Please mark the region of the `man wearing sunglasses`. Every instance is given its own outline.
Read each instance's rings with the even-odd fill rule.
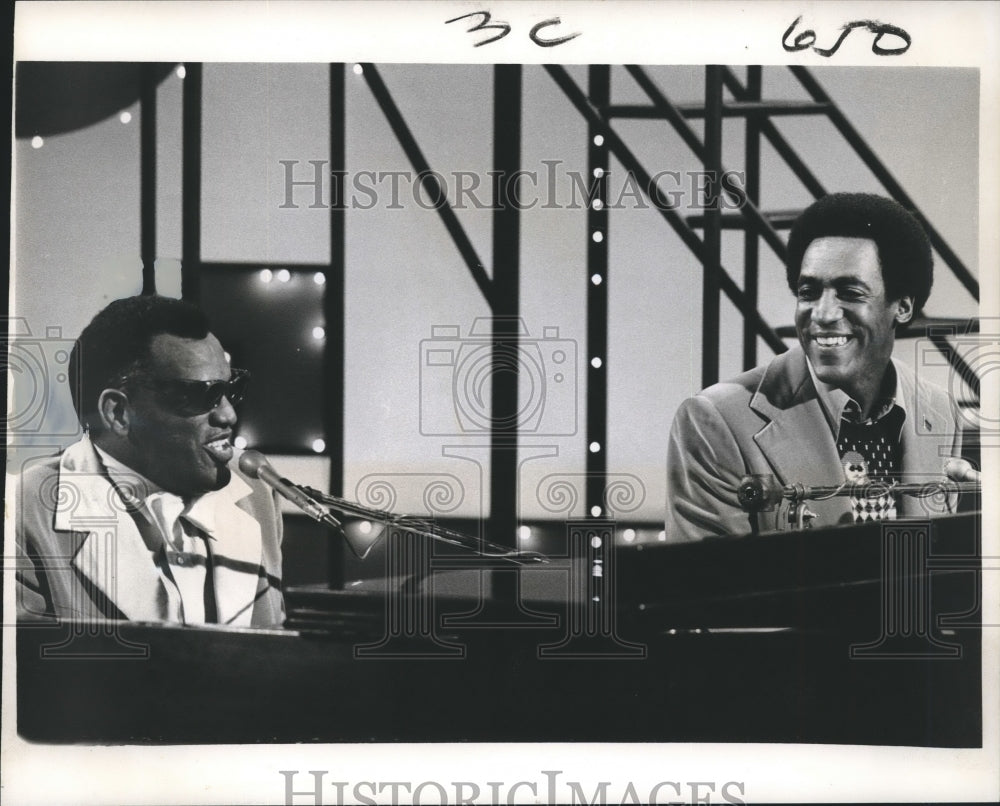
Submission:
[[[189,303],[156,295],[113,301],[89,323],[74,346],[69,362],[72,400],[85,432],[83,438],[56,456],[25,469],[18,489],[18,607],[21,617],[54,616],[73,620],[116,619],[261,627],[281,625],[284,613],[280,583],[282,522],[273,491],[238,471],[232,444],[238,406],[245,392],[249,374],[232,367],[202,312]]]

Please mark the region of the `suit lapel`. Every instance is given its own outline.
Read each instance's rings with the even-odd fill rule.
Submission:
[[[210,549],[213,555],[214,581],[219,623],[241,626],[250,626],[257,591],[262,552],[261,528],[257,520],[239,506],[238,502],[252,493],[250,486],[234,473],[226,487],[221,490],[204,495],[195,502],[185,517],[209,535]]]
[[[160,545],[149,545],[150,537],[144,537],[133,518],[126,516],[127,506],[107,477],[89,440],[84,439],[66,449],[59,461],[59,489],[53,526],[58,531],[83,533],[87,535],[71,561],[88,585],[98,590],[129,620],[154,621],[175,618],[178,605],[176,598],[170,596],[156,567],[155,554]]]
[[[797,347],[773,360],[750,402],[750,408],[768,421],[753,438],[781,484],[836,485],[844,481],[839,455],[824,411],[808,372],[804,353]],[[818,514],[822,525],[832,525],[850,511],[846,498],[835,498],[825,501],[809,501],[809,508]]]
[[[773,361],[750,402],[750,407],[768,421],[753,438],[782,483],[830,484],[843,482],[838,453],[823,410],[806,368],[804,354],[795,349]]]

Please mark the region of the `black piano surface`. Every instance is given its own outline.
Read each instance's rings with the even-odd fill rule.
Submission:
[[[793,742],[964,747],[982,746],[979,556],[978,516],[962,515],[926,523],[834,529],[673,545],[622,546],[605,556],[600,602],[594,602],[591,557],[570,555],[527,569],[426,568],[414,576],[364,581],[338,591],[308,588],[286,590],[289,619],[284,631],[243,631],[144,624],[23,626],[18,631],[18,731],[29,740],[58,743],[415,742],[498,741],[688,742]]]

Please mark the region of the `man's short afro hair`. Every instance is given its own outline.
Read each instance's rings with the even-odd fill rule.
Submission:
[[[915,216],[894,200],[869,193],[833,193],[819,199],[804,211],[792,228],[788,242],[787,281],[791,291],[796,292],[803,255],[812,241],[824,237],[850,237],[871,239],[876,243],[887,299],[895,300],[905,296],[913,296],[915,310],[919,312],[929,297],[933,281],[933,260],[930,242],[923,228]]]

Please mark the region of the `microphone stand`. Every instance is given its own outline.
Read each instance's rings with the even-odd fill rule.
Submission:
[[[823,485],[811,486],[799,483],[779,487],[774,476],[765,475],[745,476],[738,489],[738,497],[742,508],[753,516],[752,524],[760,512],[771,511],[784,499],[794,508],[788,512],[788,522],[799,530],[806,528],[816,516],[806,507],[809,500],[824,500],[835,497],[850,496],[858,498],[876,498],[888,494],[901,494],[924,498],[940,494],[949,495],[961,493],[981,494],[981,482],[943,480],[927,482],[889,482],[873,481],[861,483],[845,482],[839,485]]]

